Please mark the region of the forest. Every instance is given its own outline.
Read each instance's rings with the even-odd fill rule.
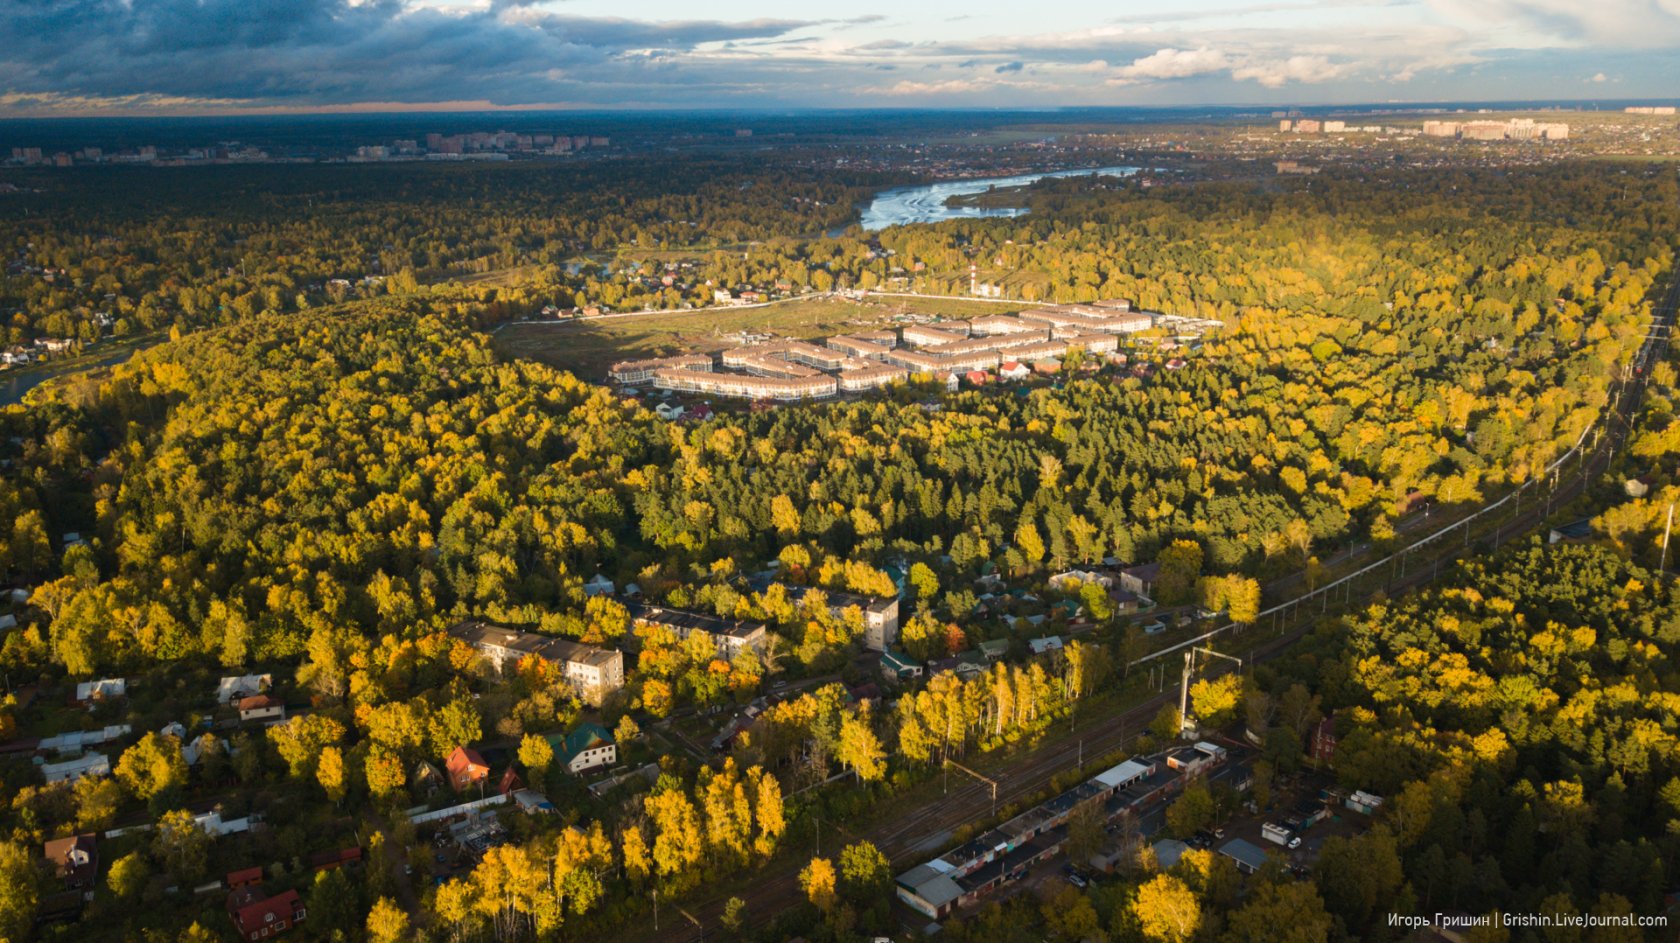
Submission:
[[[1196,602],[1195,587],[1314,573],[1322,556],[1362,542],[1386,547],[1419,505],[1469,505],[1533,477],[1592,423],[1647,333],[1653,294],[1672,266],[1676,182],[1570,166],[1152,188],[1036,187],[1031,216],[825,237],[872,181],[778,170],[697,167],[668,188],[655,161],[621,179],[617,170],[555,196],[545,171],[422,169],[363,179],[288,169],[269,181],[213,180],[247,194],[226,217],[180,212],[203,195],[167,192],[119,207],[99,186],[64,200],[62,222],[7,216],[13,248],[63,281],[14,270],[0,296],[22,310],[11,339],[59,331],[113,295],[132,331],[171,330],[171,339],[115,367],[53,382],[0,413],[0,579],[32,592],[0,647],[0,667],[44,690],[113,675],[141,681],[132,701],[81,715],[8,701],[0,709],[6,737],[131,720],[140,736],[113,757],[114,778],[43,787],[29,763],[0,765],[11,801],[0,822],[0,936],[23,938],[43,897],[28,860],[44,839],[73,830],[155,822],[146,841],[125,837],[93,912],[131,936],[152,928],[132,906],[254,859],[298,862],[354,821],[371,858],[363,879],[286,867],[284,877],[353,939],[558,939],[619,933],[644,921],[652,888],[674,902],[706,885],[803,864],[808,902],[785,926],[833,938],[885,928],[886,859],[860,841],[819,865],[782,838],[821,814],[893,799],[947,760],[1029,739],[1122,676],[1124,655],[1103,631],[1048,661],[1020,657],[1024,635],[976,607],[980,575],[1043,591],[1047,575],[1075,564],[1163,562],[1167,604]],[[1295,660],[1256,675],[1254,689],[1199,692],[1265,729],[1273,767],[1301,762],[1305,718],[1334,716],[1344,784],[1393,797],[1381,825],[1338,847],[1310,881],[1269,874],[1243,894],[1215,855],[1048,908],[1057,939],[1259,939],[1294,912],[1308,939],[1377,938],[1392,902],[1474,911],[1500,901],[1585,909],[1657,909],[1674,860],[1673,622],[1665,583],[1606,548],[1531,548],[1467,568],[1442,586],[1327,623]],[[625,244],[705,246],[703,273],[726,284],[823,273],[861,287],[890,272],[883,248],[951,273],[984,258],[1047,299],[1113,297],[1224,322],[1187,369],[1142,378],[1103,370],[1017,394],[906,388],[866,399],[668,424],[639,403],[536,362],[498,359],[486,332],[564,289],[595,297],[617,274],[565,274],[565,258]],[[405,886],[399,864],[433,868],[400,812],[422,797],[418,768],[479,741],[496,741],[561,808],[557,818],[520,817],[513,840],[441,883]],[[668,756],[645,792],[596,796],[556,765],[546,734],[598,719],[635,755],[658,762],[655,726],[699,710],[741,706],[789,679],[813,683],[773,705],[729,757]],[[904,572],[904,648],[921,660],[1007,639],[1013,655],[968,681],[943,671],[886,702],[852,698],[840,683],[860,646],[858,619],[745,579],[774,560],[786,583],[889,595]],[[501,680],[443,629],[470,617],[626,650],[628,685],[597,712],[537,663]],[[264,733],[171,735],[159,727],[199,716],[194,691],[255,668],[271,671],[308,711]],[[631,622],[623,605],[582,590],[598,571],[662,603],[769,623],[769,650],[732,657]],[[279,824],[248,846],[205,846],[184,810],[226,798]],[[219,938],[218,906],[173,902],[155,938]],[[999,939],[1018,914],[991,908],[950,929],[960,939]],[[449,280],[473,268],[543,267],[513,288]],[[1669,451],[1661,404],[1635,451],[1657,460]],[[335,299],[315,282],[380,272],[382,284]],[[1160,913],[1196,911],[1191,933],[1162,930]],[[1651,502],[1629,522],[1649,542]]]

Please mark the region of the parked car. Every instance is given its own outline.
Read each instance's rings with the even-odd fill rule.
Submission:
[[[1297,849],[1302,845],[1302,839],[1298,836],[1290,837],[1287,847],[1292,850]]]
[[[1088,882],[1082,877],[1077,874],[1068,874],[1065,879],[1077,889],[1084,889],[1088,886]]]
[[[1143,629],[1146,634],[1159,634],[1165,631],[1167,628],[1166,622],[1159,620],[1144,625]]]

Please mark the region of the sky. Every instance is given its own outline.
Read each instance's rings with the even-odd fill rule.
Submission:
[[[819,5],[778,0],[202,0],[0,0],[0,116],[571,108],[1022,107],[1226,104],[1314,104],[1558,99],[1668,99],[1680,97],[1680,0],[1013,0],[854,0]]]

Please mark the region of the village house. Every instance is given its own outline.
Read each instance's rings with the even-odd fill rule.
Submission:
[[[218,684],[216,698],[218,705],[229,705],[241,699],[266,692],[272,684],[272,675],[264,673],[221,678]]]
[[[242,939],[252,941],[267,939],[285,932],[304,920],[306,916],[306,909],[297,891],[289,890],[272,897],[264,897],[257,887],[245,887],[230,893],[228,902],[229,913]]]
[[[474,785],[482,787],[487,784],[490,772],[489,766],[478,752],[468,747],[458,746],[446,760],[446,771],[451,788],[458,794],[471,789]]]
[[[267,726],[285,721],[285,703],[279,699],[267,694],[260,694],[240,699],[237,703],[241,723],[262,723]]]
[[[110,775],[111,767],[108,755],[97,753],[88,753],[65,762],[41,764],[40,768],[47,783],[69,782],[73,783],[85,777]]]
[[[116,678],[77,683],[74,701],[78,704],[92,706],[98,702],[126,697],[127,684],[124,678]]]
[[[617,762],[617,747],[610,734],[604,727],[586,721],[559,739],[559,743],[554,743],[555,754],[569,773],[580,774],[589,769],[611,765]]]
[[[1123,569],[1118,576],[1121,588],[1145,597],[1153,598],[1154,585],[1159,575],[1160,565],[1153,562]]]
[[[1031,375],[1031,369],[1017,361],[1012,360],[1001,363],[998,372],[998,378],[1007,380],[1023,380]]]
[[[86,833],[49,840],[44,844],[44,857],[52,866],[56,876],[63,884],[66,890],[79,891],[95,887],[98,870],[97,835]]]
[[[904,653],[888,650],[881,653],[879,665],[882,676],[888,681],[901,681],[921,677],[924,672],[924,667]]]

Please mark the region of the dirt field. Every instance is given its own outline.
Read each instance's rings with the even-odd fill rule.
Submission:
[[[533,358],[589,379],[602,379],[613,361],[691,352],[716,352],[738,344],[741,330],[794,338],[822,337],[873,328],[890,322],[894,315],[908,312],[963,317],[1012,312],[1026,307],[953,299],[877,298],[861,301],[826,298],[793,301],[757,308],[714,308],[576,321],[510,325],[496,334],[495,347],[500,356]]]

